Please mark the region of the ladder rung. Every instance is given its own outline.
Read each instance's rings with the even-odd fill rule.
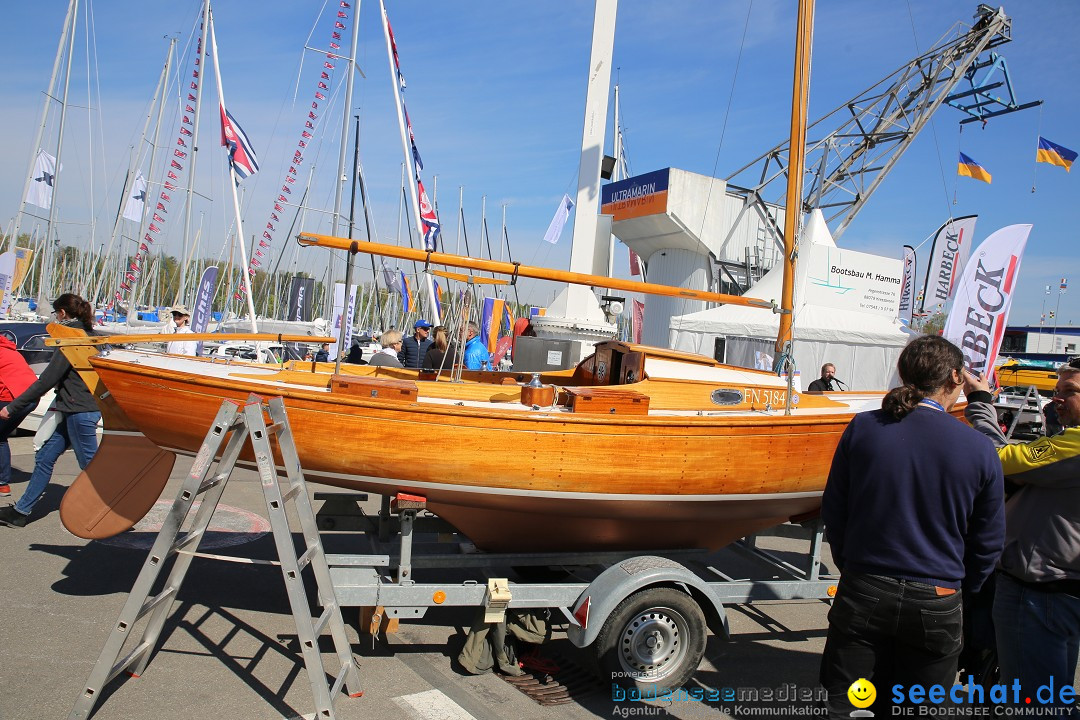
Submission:
[[[152,647],[149,642],[143,642],[137,646],[111,669],[108,677],[102,687],[106,685],[114,678],[133,664],[141,657],[143,653],[148,652]]]
[[[331,603],[325,607],[317,622],[313,625],[313,633],[316,639],[320,636],[332,617],[337,611],[337,607],[335,603]]]
[[[139,611],[135,619],[136,622],[162,602],[176,594],[177,587],[171,586],[162,590],[162,592],[145,602]]]
[[[340,695],[350,669],[350,665],[353,661],[351,658],[343,663],[336,677],[334,684],[330,690],[331,703],[336,703],[337,699]]]
[[[202,494],[216,486],[226,479],[226,475],[223,473],[218,473],[200,485],[195,494],[198,495]]]
[[[302,489],[302,486],[298,483],[291,486],[287,492],[283,493],[282,498],[283,502],[287,502],[295,499],[298,495]]]
[[[318,553],[320,545],[316,544],[308,547],[306,551],[297,559],[298,569],[301,571],[310,563],[312,558]]]
[[[266,430],[268,433],[277,434],[281,432],[286,426],[284,422],[276,422],[266,426]]]
[[[182,537],[175,541],[168,552],[169,555],[177,553],[178,551],[199,540],[203,534],[203,530],[191,530]]]

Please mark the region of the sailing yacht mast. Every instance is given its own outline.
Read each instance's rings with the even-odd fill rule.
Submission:
[[[230,162],[230,185],[235,221],[235,243],[240,252],[242,266],[244,270],[241,276],[242,291],[245,295],[251,329],[252,333],[258,333],[257,324],[249,273],[247,272],[248,264],[247,252],[244,243],[243,227],[237,190],[239,180],[236,172],[234,163]],[[216,37],[209,0],[206,5],[209,22],[208,31],[213,53],[214,69],[220,106],[221,122],[225,121],[226,104],[223,91]],[[201,56],[205,59],[205,44]],[[194,174],[194,158],[193,160],[192,177]]]
[[[352,32],[348,70],[346,74],[345,99],[342,118],[334,201],[333,222],[334,234],[339,234],[338,226],[342,219],[341,208],[348,146],[354,84],[354,74],[357,69],[358,35],[359,24],[360,2],[356,0],[353,12]],[[328,261],[328,281],[333,282],[334,255],[330,254]],[[327,317],[333,317],[332,293],[327,292],[328,300]],[[346,296],[349,296],[349,288],[346,288]]]
[[[794,368],[792,360],[793,297],[800,228],[802,213],[802,189],[805,158],[807,113],[814,9],[813,0],[799,0],[790,132],[790,155],[785,206],[783,281],[780,308],[779,328],[775,346],[777,355],[776,371],[787,371],[788,388],[785,412],[791,414]]]
[[[120,209],[115,222],[108,246],[103,256],[104,263],[112,254],[112,250],[124,221],[123,215],[131,190],[130,182],[136,177],[140,167],[154,106],[157,105],[157,122],[150,157],[149,167],[154,168],[167,93],[169,78],[177,41],[175,37],[170,39],[167,55],[156,90],[141,133],[140,147],[135,156],[133,166],[134,174],[130,170],[124,186]],[[107,273],[101,272],[89,299],[96,305],[99,301],[107,278]],[[144,199],[144,208],[139,223],[139,232],[136,236],[136,243],[141,242],[144,221],[147,215],[146,208],[148,201]]]
[[[191,236],[191,227],[196,169],[199,147],[199,132],[204,82],[200,81],[195,89],[195,95],[194,112],[192,121],[191,156],[188,178],[183,233],[183,249],[187,250]],[[200,73],[205,73],[207,52],[207,39],[209,32],[211,16],[210,0],[205,0],[202,14],[200,38],[196,63]],[[182,267],[181,278],[187,275],[187,264]]]
[[[20,199],[19,208],[9,240],[7,250],[15,248],[24,212],[25,202],[32,181],[37,158],[37,154],[41,146],[47,119],[52,90],[56,83],[65,44],[73,41],[74,34],[77,17],[78,0],[70,0],[51,75],[42,110],[41,119],[31,150],[30,164],[27,172],[22,195]],[[68,67],[70,70],[70,57],[71,53],[69,47],[68,58]]]
[[[56,170],[53,177],[53,189],[46,228],[38,302],[39,307],[43,307],[46,303],[51,286],[47,284],[48,279],[46,275],[51,269],[51,250],[53,242],[52,235],[55,230],[57,218],[57,198],[63,146],[64,134],[68,104],[70,77],[76,26],[77,26],[77,0],[72,0],[76,11],[71,16],[70,31],[67,36],[68,46],[64,79],[64,87],[62,97],[55,165]]]
[[[618,0],[596,0],[580,160],[570,263],[571,273],[602,275],[607,272],[606,253],[609,241],[607,237],[598,243],[600,176],[605,136],[617,5]],[[593,291],[586,287],[568,284],[551,303],[545,316],[534,318],[533,325],[539,337],[583,339],[583,353],[587,354],[586,345],[614,335],[615,327],[607,322]]]

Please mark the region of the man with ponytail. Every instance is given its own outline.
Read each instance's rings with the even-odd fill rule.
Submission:
[[[829,717],[849,717],[854,708],[847,695],[850,685],[864,677],[878,689],[874,712],[879,717],[889,716],[894,685],[951,686],[955,683],[963,629],[962,593],[978,591],[990,574],[1001,551],[1004,533],[1003,476],[992,442],[950,414],[964,385],[964,356],[956,346],[939,336],[921,336],[904,348],[897,365],[903,385],[888,392],[881,409],[856,415],[845,431],[836,450],[823,497],[822,514],[833,557],[842,575],[829,619],[829,629],[821,666],[821,681],[828,692]]]
[[[970,373],[966,374],[967,420],[995,444],[1007,481],[1018,489],[1010,494],[1006,507],[1006,536],[994,593],[993,618],[1002,683],[1020,682],[1020,698],[1031,697],[1054,707],[1060,717],[1078,717],[1072,688],[1080,649],[1080,357],[1058,367],[1055,392],[1051,402],[1064,429],[1061,433],[1026,443],[1008,444],[997,422],[987,381]]]
[[[0,420],[5,420],[35,406],[48,389],[56,389],[55,408],[62,416],[56,430],[36,453],[34,470],[23,494],[14,506],[0,508],[0,525],[18,528],[24,527],[34,506],[42,497],[51,479],[56,460],[70,447],[74,449],[80,468],[85,469],[97,451],[96,429],[101,416],[93,395],[62,352],[57,351],[36,381],[15,399],[0,410]],[[88,333],[93,331],[92,306],[86,301],[73,293],[64,293],[53,302],[54,314],[57,322],[82,329]]]

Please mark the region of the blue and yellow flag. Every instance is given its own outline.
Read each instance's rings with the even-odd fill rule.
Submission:
[[[403,305],[404,309],[408,312],[416,311],[415,300],[411,286],[403,271],[400,271],[400,282],[399,291],[402,297]]]
[[[481,315],[481,326],[480,337],[484,341],[489,352],[494,352],[498,341],[500,325],[504,315],[505,301],[501,299],[488,297],[483,300]]]
[[[1063,167],[1068,171],[1071,169],[1071,165],[1076,159],[1078,155],[1076,152],[1054,143],[1040,136],[1038,143],[1037,156],[1036,158],[1037,162],[1044,162]]]
[[[966,176],[990,184],[992,176],[985,168],[975,161],[961,152],[959,155],[958,174],[961,176]]]

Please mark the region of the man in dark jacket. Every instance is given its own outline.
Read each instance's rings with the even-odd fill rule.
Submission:
[[[404,368],[419,369],[432,341],[429,336],[432,325],[424,319],[418,319],[414,324],[414,336],[404,339],[398,358]]]
[[[322,343],[319,348],[314,357],[315,362],[329,362],[329,343]]]

